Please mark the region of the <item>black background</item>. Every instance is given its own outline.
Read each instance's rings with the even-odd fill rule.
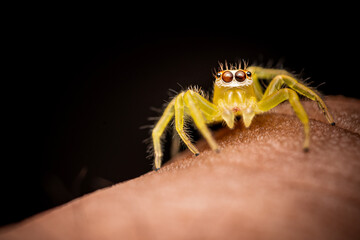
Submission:
[[[283,62],[284,68],[297,72],[303,71],[303,77],[311,77],[312,85],[325,94],[358,97],[356,73],[356,33],[350,31],[351,19],[343,18],[340,22],[332,17],[336,11],[318,17],[316,10],[309,19],[308,11],[286,15],[270,13],[256,20],[245,17],[229,22],[225,19],[185,24],[186,14],[173,22],[164,16],[159,20],[153,20],[151,13],[144,19],[122,17],[118,19],[104,20],[95,13],[90,16],[69,19],[66,14],[58,13],[54,19],[49,12],[45,17],[32,16],[23,19],[7,34],[8,42],[4,47],[9,54],[3,69],[9,74],[3,84],[3,136],[4,140],[1,173],[1,225],[15,222],[100,188],[136,177],[151,170],[151,159],[147,158],[147,146],[143,141],[150,136],[148,130],[139,128],[154,123],[147,118],[160,115],[150,108],[160,108],[169,97],[168,89],[181,90],[179,84],[184,87],[196,84],[210,91],[212,83],[212,70],[218,66],[218,61],[246,59],[251,63]]]

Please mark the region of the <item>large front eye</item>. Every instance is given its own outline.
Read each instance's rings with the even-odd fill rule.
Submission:
[[[233,74],[229,71],[225,71],[222,75],[222,80],[227,83],[231,82],[233,79]]]
[[[244,72],[242,71],[237,71],[235,74],[235,79],[240,82],[243,82],[246,78],[246,76]]]

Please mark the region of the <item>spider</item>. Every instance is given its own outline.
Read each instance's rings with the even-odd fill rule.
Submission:
[[[229,64],[225,61],[225,65],[219,62],[219,70],[214,74],[215,80],[212,101],[209,101],[201,91],[195,88],[190,88],[186,91],[182,91],[170,101],[152,131],[152,135],[154,155],[154,170],[160,169],[162,160],[161,137],[165,129],[173,117],[174,119],[175,129],[184,143],[195,156],[199,155],[199,151],[193,144],[184,130],[184,118],[190,116],[196,126],[208,143],[213,151],[219,152],[219,147],[212,135],[207,125],[221,122],[225,122],[230,129],[234,128],[234,123],[237,117],[241,116],[244,125],[248,128],[256,114],[260,114],[270,110],[286,100],[289,101],[296,115],[303,125],[304,129],[303,151],[309,151],[310,137],[310,130],[308,117],[299,99],[298,93],[316,102],[327,120],[332,125],[336,125],[323,100],[311,89],[298,81],[294,75],[283,69],[267,68],[256,66],[247,67],[244,61],[244,69],[241,69],[241,62],[233,64]],[[259,80],[271,81],[264,92]]]

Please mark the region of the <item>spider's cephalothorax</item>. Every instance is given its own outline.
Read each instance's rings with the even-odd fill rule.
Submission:
[[[228,66],[227,62],[225,65],[221,64],[219,69],[215,75],[214,90],[212,101],[210,101],[197,91],[191,89],[182,92],[172,99],[165,109],[163,114],[155,126],[152,132],[152,137],[155,157],[154,162],[154,169],[157,170],[161,167],[162,153],[160,139],[166,127],[172,118],[174,118],[175,127],[177,132],[182,140],[195,155],[199,154],[198,150],[191,142],[184,130],[184,118],[189,115],[196,126],[214,151],[219,151],[219,148],[210,131],[206,125],[224,121],[229,128],[233,128],[236,117],[241,116],[245,126],[249,127],[254,116],[267,111],[273,108],[282,102],[288,100],[300,121],[303,123],[305,136],[303,148],[306,152],[309,148],[310,136],[309,122],[308,117],[300,101],[297,93],[317,102],[319,107],[322,111],[330,124],[335,125],[334,121],[322,99],[312,90],[298,81],[293,75],[286,71],[281,69],[265,68],[254,66],[241,68],[241,64]],[[270,82],[264,92],[259,81],[261,79]]]

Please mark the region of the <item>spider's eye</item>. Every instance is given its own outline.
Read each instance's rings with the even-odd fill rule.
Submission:
[[[216,76],[219,78],[221,77],[221,73],[219,71]]]
[[[237,71],[235,74],[235,79],[240,82],[244,81],[246,78],[246,76],[244,72],[242,71]]]
[[[246,74],[248,77],[251,77],[252,73],[249,71],[247,71]]]
[[[233,79],[233,74],[229,71],[225,71],[222,75],[222,79],[223,81],[228,83],[232,81]]]

